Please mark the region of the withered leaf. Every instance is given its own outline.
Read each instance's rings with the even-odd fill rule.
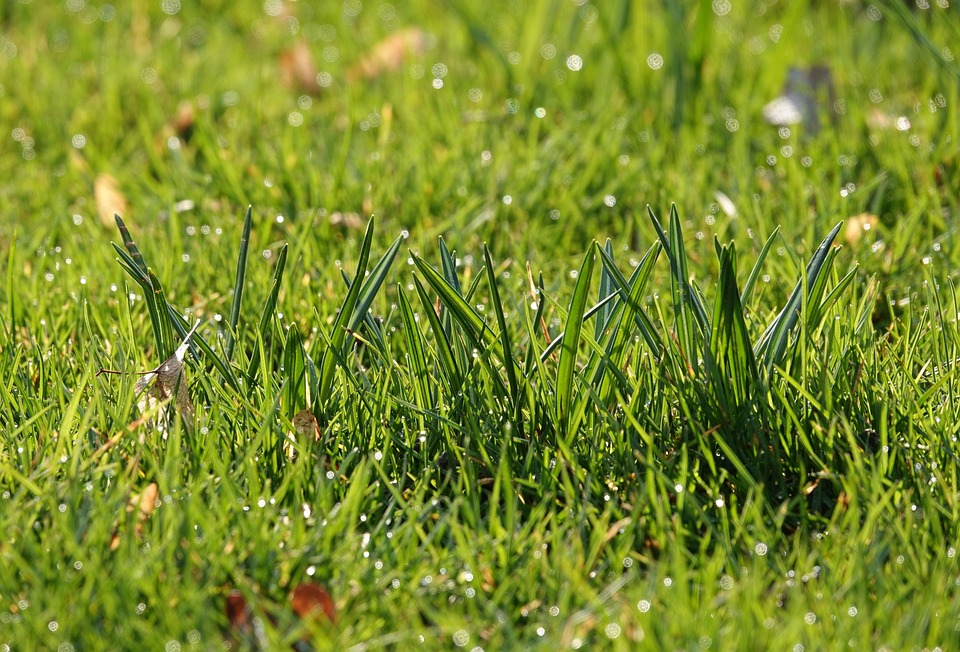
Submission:
[[[135,385],[135,392],[138,397],[138,408],[145,413],[154,409],[173,397],[176,411],[183,416],[189,430],[192,426],[195,414],[195,409],[190,398],[183,362],[189,346],[189,341],[200,323],[198,319],[175,352],[156,369],[143,375]],[[158,430],[165,431],[173,416],[165,404],[159,411],[160,417],[155,424]]]
[[[117,180],[109,174],[101,173],[96,178],[94,182],[94,198],[99,217],[103,225],[112,228],[116,225],[114,214],[128,215],[128,202],[120,190]]]
[[[138,508],[138,519],[135,528],[135,534],[138,540],[142,538],[143,528],[144,523],[149,517],[155,509],[159,492],[157,483],[150,483],[140,494],[131,496],[128,501],[125,510],[128,514],[133,512]],[[110,550],[116,550],[119,546],[121,541],[119,525],[114,531],[110,544]]]
[[[229,592],[226,598],[226,603],[225,608],[228,621],[232,629],[238,633],[248,635],[252,634],[252,616],[251,611],[247,602],[240,591],[234,589]]]
[[[871,213],[861,213],[847,219],[844,231],[844,238],[849,245],[854,245],[858,243],[863,236],[877,225],[878,221],[878,217]]]
[[[317,71],[310,48],[306,41],[300,40],[295,43],[293,47],[281,53],[280,62],[281,81],[286,87],[316,95],[320,93],[322,89],[317,80]]]
[[[179,105],[176,113],[173,119],[173,127],[176,134],[185,141],[188,141],[192,135],[195,121],[195,111],[194,104],[189,101],[182,101]]]
[[[287,439],[283,445],[284,452],[291,461],[296,458],[296,441],[310,439],[317,442],[322,438],[316,418],[310,409],[304,409],[299,412],[293,417],[292,422],[295,432],[287,433]]]
[[[295,588],[291,597],[291,605],[294,612],[302,619],[324,613],[331,623],[336,623],[337,615],[334,603],[326,589],[322,586],[314,582],[302,582]]]
[[[348,72],[348,81],[355,81],[359,79],[372,79],[384,73],[400,68],[407,59],[421,54],[427,49],[428,39],[427,33],[419,28],[412,27],[397,31],[373,45],[368,54],[352,67]]]

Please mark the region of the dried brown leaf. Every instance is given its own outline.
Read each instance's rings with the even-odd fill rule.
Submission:
[[[132,495],[128,500],[125,509],[126,513],[130,514],[137,510],[138,512],[138,518],[134,532],[139,541],[142,537],[144,523],[154,511],[157,503],[157,499],[159,495],[158,485],[155,483],[150,483],[140,494]],[[119,548],[121,540],[119,524],[114,530],[109,548],[112,551]]]
[[[309,438],[314,441],[318,441],[322,438],[316,418],[310,409],[304,409],[299,412],[293,417],[292,422],[294,428],[294,432],[288,432],[285,440],[283,444],[283,449],[288,459],[292,461],[296,458],[297,450],[297,441]]]
[[[365,223],[362,217],[359,213],[349,212],[346,213],[337,211],[329,214],[328,219],[331,225],[342,226],[351,230],[358,230],[365,227]]]
[[[155,483],[150,483],[141,493],[138,498],[139,512],[141,522],[146,520],[153,512],[156,506],[159,493],[158,485]]]
[[[249,605],[239,590],[233,590],[228,593],[226,599],[225,610],[230,627],[237,633],[246,636],[251,635],[253,631],[252,622],[252,614]]]
[[[172,125],[175,132],[183,141],[188,141],[192,135],[195,121],[195,109],[194,104],[190,101],[182,101],[179,105],[176,113],[173,119]]]
[[[316,417],[310,409],[304,409],[297,413],[294,417],[292,421],[297,433],[302,437],[309,437],[316,441],[321,440],[321,435]]]
[[[96,178],[94,184],[94,198],[100,220],[103,225],[111,228],[115,227],[115,214],[128,216],[128,203],[126,198],[120,190],[117,180],[109,174],[101,173]]]
[[[195,409],[189,395],[189,391],[183,362],[189,346],[189,341],[199,324],[199,319],[176,351],[155,370],[144,374],[135,385],[135,393],[138,397],[138,408],[144,413],[156,409],[172,397],[177,412],[183,416],[188,428],[192,426],[195,415]],[[159,408],[160,417],[155,424],[158,430],[164,431],[172,416],[167,405]]]
[[[315,95],[320,93],[322,89],[317,80],[317,71],[310,48],[306,41],[300,40],[295,43],[293,47],[282,52],[280,56],[280,74],[281,82],[286,86],[295,90],[302,91]]]
[[[869,213],[862,213],[848,218],[845,225],[844,234],[845,241],[851,245],[857,244],[863,236],[877,225],[879,219],[876,215]]]
[[[428,37],[425,31],[416,27],[411,27],[395,32],[373,45],[369,52],[349,70],[347,75],[348,81],[355,81],[359,79],[372,79],[384,73],[398,69],[411,57],[420,55],[427,49]]]
[[[337,622],[337,615],[334,603],[326,589],[322,586],[314,582],[302,582],[295,588],[291,597],[291,605],[294,612],[302,619],[315,616],[322,612],[332,624]]]

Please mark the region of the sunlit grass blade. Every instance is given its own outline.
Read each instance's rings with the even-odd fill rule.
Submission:
[[[290,418],[308,404],[304,391],[305,385],[305,355],[299,329],[294,322],[286,332],[286,342],[284,348],[282,360],[284,393],[284,402],[285,414]]]
[[[414,283],[424,312],[434,334],[440,366],[444,373],[450,390],[456,392],[462,383],[462,372],[458,365],[455,353],[445,331],[435,310],[434,305],[418,277],[414,276]]]
[[[559,434],[562,439],[567,439],[570,434],[568,430],[574,398],[573,394],[577,353],[596,255],[597,244],[593,243],[589,248],[580,269],[568,312],[562,340],[557,373],[556,396],[556,409]]]
[[[468,337],[477,343],[484,343],[487,347],[496,342],[496,336],[476,311],[459,292],[445,280],[443,276],[419,256],[413,255],[412,258],[415,266],[431,289],[439,295],[442,306],[449,310],[453,318],[464,330]]]
[[[153,272],[146,267],[142,257],[131,238],[128,247],[135,251],[139,261],[115,244],[112,245],[120,257],[118,261],[121,266],[136,283],[141,287],[148,312],[157,348],[157,354],[160,359],[166,359],[173,351],[172,337],[170,333],[170,325],[166,315],[166,309],[167,303],[161,292],[158,294],[157,288],[154,284],[154,279],[159,287],[159,282]],[[129,233],[124,225],[122,230],[125,234],[125,238],[130,239]],[[117,218],[119,224],[123,223]]]
[[[619,294],[614,292],[604,298],[599,302],[584,312],[583,321],[587,321],[595,316],[606,307],[614,306],[619,298]],[[541,355],[541,361],[545,361],[560,345],[563,339],[564,331],[561,331],[548,345]]]
[[[147,266],[141,253],[124,222],[120,216],[115,214],[114,217],[122,238],[123,242],[133,261],[135,267],[145,274],[147,273]]]
[[[664,349],[663,343],[660,336],[642,305],[641,299],[650,275],[662,249],[662,245],[658,241],[649,248],[629,281],[625,279],[612,258],[605,251],[600,250],[601,258],[620,294],[621,300],[626,302],[635,323],[649,349],[656,359],[660,359]]]
[[[273,319],[276,313],[276,307],[286,262],[288,249],[288,245],[284,244],[280,249],[269,294],[264,304],[258,326],[257,334],[266,346],[268,334],[272,331]],[[252,384],[255,380],[260,362],[260,346],[255,346],[248,365],[247,372],[248,382]]]
[[[154,330],[159,332],[159,350],[161,360],[171,356],[176,347],[176,342],[173,336],[170,320],[165,309],[168,304],[159,279],[152,270],[148,270],[148,275],[152,296],[146,297],[152,320],[155,316]]]
[[[449,250],[444,239],[441,236],[438,240],[438,244],[440,252],[441,266],[443,277],[457,293],[462,293],[459,279],[456,268],[456,262],[455,253]]]
[[[504,369],[506,373],[512,401],[516,412],[516,427],[522,427],[519,419],[520,401],[520,389],[515,368],[516,364],[513,354],[513,347],[507,324],[507,318],[500,298],[495,269],[488,247],[484,244],[483,249],[484,259],[491,299],[492,309],[495,314],[498,324],[501,348],[503,353],[502,358]]]
[[[608,267],[605,263],[601,268],[598,293],[598,299],[601,300],[614,292],[614,284],[609,272]],[[601,311],[595,324],[594,337],[595,341],[600,341],[604,330],[608,325],[608,321],[614,310],[614,306],[610,305],[606,305]],[[604,259],[608,258],[613,259],[613,244],[608,238],[602,248],[605,254]]]
[[[398,303],[400,308],[405,338],[408,345],[407,352],[409,365],[408,372],[413,381],[414,397],[417,406],[422,410],[427,410],[432,408],[430,374],[421,332],[411,306],[402,287],[398,286]]]
[[[836,225],[821,243],[813,255],[806,269],[806,275],[796,286],[783,309],[765,331],[755,347],[755,356],[762,361],[762,365],[768,379],[774,366],[780,364],[786,351],[790,335],[800,316],[804,287],[812,287],[820,277],[821,273],[829,273],[823,267],[829,257],[832,244],[842,225],[842,221]]]
[[[709,326],[704,307],[690,285],[685,251],[682,239],[682,232],[679,217],[674,204],[670,213],[670,236],[667,235],[649,205],[648,214],[655,229],[670,263],[673,304],[677,335],[688,372],[695,373],[695,366],[702,349],[700,345],[709,335]]]
[[[609,269],[610,276],[616,288],[620,293],[623,311],[619,325],[606,347],[606,353],[609,364],[609,371],[620,383],[619,391],[625,396],[629,396],[629,390],[619,374],[623,361],[622,357],[627,343],[632,338],[633,329],[627,327],[627,323],[632,323],[638,327],[654,359],[658,360],[662,352],[659,336],[643,309],[641,301],[661,247],[659,243],[655,243],[646,253],[629,280],[625,280],[607,251],[600,249],[602,264]],[[601,399],[608,400],[611,396],[612,381],[606,376],[601,385],[599,392]]]
[[[252,218],[252,206],[248,206],[245,216],[242,231],[235,275],[235,279],[227,328],[225,347],[225,358],[228,363],[232,359],[233,351],[235,346],[245,284],[247,258]]]
[[[328,348],[324,353],[320,364],[317,398],[322,406],[326,406],[332,392],[334,374],[337,362],[343,358],[348,325],[352,320],[363,286],[363,282],[354,282],[350,287],[337,315],[330,333]],[[354,276],[355,280],[363,279],[367,269],[375,226],[375,218],[370,217],[358,257],[357,270]]]
[[[818,326],[827,312],[838,302],[841,297],[851,286],[856,277],[858,266],[854,265],[847,274],[843,276],[831,290],[823,300],[819,302],[815,309],[810,311],[810,315],[808,321],[808,328],[814,328]]]
[[[752,297],[755,285],[760,275],[764,263],[772,247],[775,240],[779,234],[780,228],[778,225],[768,238],[762,248],[749,275],[741,293],[740,300],[741,305],[745,307],[748,305]]]
[[[368,312],[386,277],[396,257],[405,236],[398,236],[367,276],[362,279],[360,293],[348,327],[352,330],[357,330],[362,322],[368,317]]]
[[[726,420],[735,423],[739,422],[743,411],[758,389],[758,372],[745,321],[736,280],[736,251],[733,243],[722,247],[717,239],[716,245],[720,262],[720,274],[711,327],[711,336],[706,360],[711,389],[718,399]]]

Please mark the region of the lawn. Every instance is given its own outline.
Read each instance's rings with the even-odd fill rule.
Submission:
[[[0,5],[0,459],[0,650],[424,649],[947,650],[960,646],[960,408],[957,216],[960,211],[960,11],[946,2],[532,0],[427,2],[143,2],[108,4],[11,0]]]

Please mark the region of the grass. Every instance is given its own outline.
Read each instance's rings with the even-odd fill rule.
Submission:
[[[8,3],[0,11],[0,124],[7,144],[0,162],[0,249],[6,270],[0,293],[0,649],[435,649],[951,649],[960,628],[957,358],[958,90],[951,44],[960,29],[956,8],[817,3],[502,3],[495,8],[465,0],[450,4],[266,3],[256,9],[220,2],[135,5]],[[821,107],[820,129],[769,127],[761,108],[780,93],[789,67],[830,67],[838,102]],[[195,415],[163,403],[139,410],[136,381],[169,359],[198,318],[183,365]],[[310,582],[327,588],[337,619],[301,614],[290,596]],[[397,69],[371,74],[355,65],[397,32],[405,54]],[[246,625],[227,613],[237,591],[250,614]]]

